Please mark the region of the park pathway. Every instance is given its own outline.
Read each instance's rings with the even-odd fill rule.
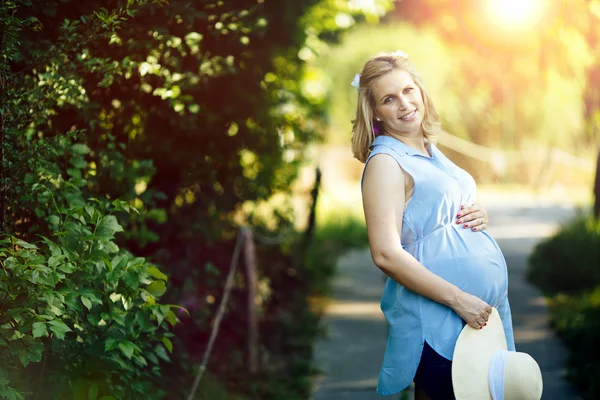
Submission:
[[[381,397],[376,394],[377,376],[381,363],[387,335],[387,326],[379,307],[379,301],[384,282],[383,274],[376,269],[367,250],[349,252],[339,261],[337,277],[334,282],[332,300],[324,320],[328,331],[327,338],[317,343],[315,354],[316,364],[325,372],[315,385],[313,400],[337,400],[414,399],[410,389],[401,395]],[[535,203],[517,206],[487,203],[484,199],[482,204],[487,204],[491,227],[488,231],[498,242],[507,260],[509,276],[509,297],[512,309],[515,338],[517,350],[531,354],[540,364],[544,380],[543,400],[574,400],[578,398],[563,378],[565,373],[565,350],[548,326],[548,314],[544,299],[538,289],[528,284],[525,278],[527,258],[534,246],[539,240],[552,234],[561,222],[574,215],[574,208],[552,205],[540,206]]]

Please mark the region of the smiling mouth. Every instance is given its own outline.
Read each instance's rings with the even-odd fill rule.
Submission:
[[[400,118],[402,120],[409,120],[415,115],[416,111],[416,109],[411,112],[407,114]]]

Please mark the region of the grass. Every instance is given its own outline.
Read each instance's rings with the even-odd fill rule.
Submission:
[[[335,273],[335,266],[339,257],[349,250],[368,246],[368,238],[362,210],[362,201],[352,201],[354,194],[342,191],[334,191],[322,190],[317,205],[315,230],[312,242],[308,249],[306,263],[307,269],[310,274],[309,278],[313,285],[311,304],[315,310],[322,309],[326,305],[331,283]]]

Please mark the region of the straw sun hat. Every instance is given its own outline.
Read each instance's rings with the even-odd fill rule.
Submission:
[[[541,372],[537,363],[530,355],[520,352],[507,351],[507,345],[502,322],[496,309],[493,308],[486,326],[482,329],[476,329],[466,325],[461,332],[455,347],[452,366],[452,379],[456,400],[541,400],[543,386]]]

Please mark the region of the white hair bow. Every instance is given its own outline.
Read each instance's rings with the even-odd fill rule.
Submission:
[[[354,78],[351,83],[351,86],[355,87],[357,91],[359,90],[360,86],[360,74],[355,74]]]
[[[408,58],[408,55],[401,50],[398,50],[393,53],[396,57],[397,56],[404,58]]]
[[[360,74],[355,74],[355,75],[351,83],[351,86],[355,87],[358,92],[360,88]],[[408,55],[401,50],[398,50],[392,53],[393,55],[407,59]]]

